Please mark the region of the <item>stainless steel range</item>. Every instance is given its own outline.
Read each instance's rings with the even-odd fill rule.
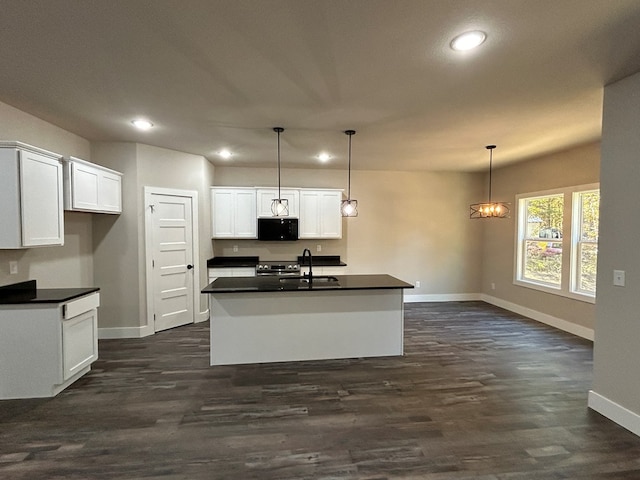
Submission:
[[[283,275],[300,275],[301,271],[300,264],[294,261],[260,261],[256,266],[256,276],[267,275],[278,276]]]

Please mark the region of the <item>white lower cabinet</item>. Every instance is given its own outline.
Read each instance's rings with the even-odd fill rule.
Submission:
[[[64,303],[38,304],[0,305],[0,399],[37,398],[55,396],[89,371],[91,365],[98,357],[97,322],[97,309],[99,305],[99,293],[95,292]]]
[[[98,357],[97,334],[97,311],[95,308],[76,316],[62,321],[62,354],[63,376],[64,380],[68,380],[85,368],[89,367]]]
[[[313,271],[314,275],[345,275],[346,273],[345,267],[329,266],[321,266],[317,267],[313,267]],[[305,268],[307,267],[302,267]]]
[[[208,270],[208,277],[209,283],[213,282],[216,278],[221,277],[234,277],[255,276],[255,267],[210,267]]]

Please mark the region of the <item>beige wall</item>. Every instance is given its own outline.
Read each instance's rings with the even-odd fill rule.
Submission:
[[[630,410],[631,414],[624,412],[620,418],[631,420],[634,414],[635,432],[640,433],[640,385],[637,368],[640,363],[640,350],[638,343],[640,336],[640,256],[639,252],[640,220],[638,209],[640,197],[640,136],[637,131],[640,120],[640,73],[605,88],[602,145],[600,237],[599,246],[597,291],[598,291],[593,391],[611,401],[614,413],[621,407]],[[626,287],[612,286],[613,269],[626,270]]]
[[[129,143],[94,143],[92,150],[93,158],[96,163],[124,172],[123,191],[123,213],[117,217],[96,215],[94,221],[94,238],[96,280],[103,290],[100,320],[100,327],[137,328],[147,324],[146,298],[144,186],[197,191],[199,200],[198,213],[200,250],[197,254],[200,269],[200,288],[206,286],[206,259],[212,256],[210,236],[210,210],[209,187],[213,181],[213,166],[203,157],[145,145]],[[206,296],[200,296],[200,312],[205,312],[208,307]]]
[[[343,239],[335,240],[286,242],[282,244],[235,240],[213,240],[215,255],[257,255],[264,259],[288,259],[301,254],[303,248],[310,248],[315,254],[317,243],[322,245],[321,255],[340,255],[347,264],[349,273],[388,273],[411,283],[419,280],[422,286],[409,293],[415,295],[457,294],[478,293],[480,288],[481,225],[468,219],[469,204],[478,200],[481,193],[480,175],[474,174],[452,173],[377,171],[356,171],[352,173],[351,196],[359,201],[359,217],[343,219]],[[282,186],[305,187],[345,188],[348,172],[340,170],[282,169]],[[276,171],[272,169],[254,169],[227,167],[216,167],[215,185],[242,186],[276,186]],[[239,245],[238,253],[232,252],[232,245]]]
[[[74,212],[65,212],[65,241],[63,246],[57,246],[15,250],[0,250],[0,286],[26,280],[35,279],[41,288],[94,286],[93,272],[91,215]],[[1,140],[19,141],[67,156],[71,155],[89,159],[90,145],[87,140],[0,102],[0,124]],[[18,261],[18,274],[9,274],[9,261]]]
[[[200,266],[199,291],[208,284],[206,265],[206,260],[212,256],[211,233],[210,196],[210,186],[213,182],[213,167],[203,156],[190,154],[139,144],[137,149],[138,167],[138,186],[141,196],[139,200],[143,207],[139,212],[139,220],[142,224],[141,233],[139,237],[139,269],[145,273],[144,215],[143,192],[145,186],[178,189],[196,191],[198,195],[199,252],[196,252],[196,260]],[[208,307],[208,300],[206,295],[200,295],[200,312],[205,312]],[[142,292],[146,290],[146,277],[144,274],[140,276]]]
[[[487,295],[563,320],[591,329],[594,329],[595,309],[593,304],[514,285],[514,269],[516,226],[516,195],[599,182],[600,155],[599,144],[595,143],[494,170],[492,196],[494,200],[512,202],[512,218],[479,220],[484,226],[483,239],[482,292]],[[491,289],[491,283],[495,284],[495,290]]]
[[[122,189],[123,211],[121,215],[93,215],[93,240],[95,275],[95,284],[101,288],[101,304],[99,318],[99,327],[138,327],[142,316],[140,299],[145,297],[144,290],[140,290],[139,278],[141,273],[138,261],[138,237],[141,227],[138,213],[141,203],[138,192],[137,147],[135,143],[93,143],[92,148],[92,157],[94,162],[123,173]]]

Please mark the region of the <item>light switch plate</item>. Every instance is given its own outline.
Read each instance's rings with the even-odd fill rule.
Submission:
[[[614,270],[613,273],[613,285],[616,286],[620,286],[624,287],[625,285],[625,271],[621,270]]]

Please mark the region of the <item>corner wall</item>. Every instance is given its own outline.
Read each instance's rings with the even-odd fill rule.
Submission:
[[[638,378],[637,368],[640,363],[640,264],[639,242],[640,234],[640,216],[637,209],[640,204],[640,135],[637,128],[640,123],[640,73],[605,87],[603,122],[601,174],[600,236],[599,241],[596,320],[596,339],[594,349],[594,375],[593,388],[589,397],[589,406],[640,436],[640,382]],[[626,287],[612,286],[613,269],[626,271]]]
[[[533,318],[587,338],[592,337],[595,320],[595,308],[594,304],[552,294],[520,286],[513,285],[514,275],[517,209],[515,195],[542,191],[571,186],[595,183],[599,182],[600,151],[598,142],[493,170],[493,189],[492,196],[494,200],[511,202],[512,211],[510,219],[497,219],[475,220],[484,224],[483,240],[482,291],[484,300],[499,306]],[[496,289],[490,288],[493,283]]]
[[[95,163],[123,172],[123,213],[119,215],[96,215],[94,219],[94,258],[96,274],[96,282],[102,289],[99,323],[101,337],[137,337],[153,333],[153,326],[147,325],[145,253],[145,220],[144,187],[148,186],[198,191],[199,252],[195,254],[200,266],[200,277],[196,283],[199,290],[207,284],[206,259],[212,256],[210,236],[210,208],[209,187],[213,182],[213,166],[203,157],[141,144],[104,142],[92,144],[92,152]],[[200,295],[200,314],[206,314],[208,303],[206,296]]]

